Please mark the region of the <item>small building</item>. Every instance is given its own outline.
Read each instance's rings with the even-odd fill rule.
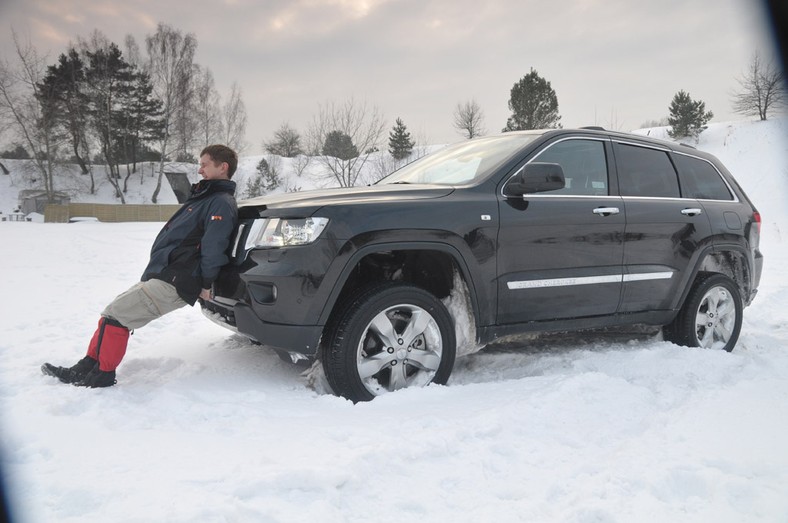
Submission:
[[[53,200],[49,201],[47,197],[47,192],[43,190],[36,190],[27,189],[19,191],[18,197],[19,209],[22,214],[26,215],[35,212],[43,215],[47,204],[52,203],[62,205],[68,205],[70,202],[70,196],[62,192],[55,192],[53,195]]]

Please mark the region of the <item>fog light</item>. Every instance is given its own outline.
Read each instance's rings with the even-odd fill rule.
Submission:
[[[271,283],[249,283],[248,289],[251,296],[258,304],[273,304],[277,298],[277,289],[275,285]]]

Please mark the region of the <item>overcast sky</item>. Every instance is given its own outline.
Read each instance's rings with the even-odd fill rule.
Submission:
[[[456,103],[474,98],[483,110],[488,133],[500,132],[510,114],[507,104],[513,84],[534,68],[556,90],[563,127],[598,125],[621,130],[638,129],[644,122],[666,117],[673,94],[682,89],[706,103],[716,122],[743,118],[731,111],[731,97],[756,50],[768,57],[773,51],[764,13],[759,0],[671,0],[649,1],[615,0],[425,0],[0,0],[0,53],[7,57],[12,50],[11,27],[48,55],[50,64],[77,38],[98,29],[122,47],[125,36],[131,33],[144,49],[144,39],[160,21],[195,35],[199,43],[195,62],[212,70],[221,94],[225,97],[233,80],[241,85],[249,119],[246,154],[262,153],[261,142],[285,121],[304,134],[322,102],[343,101],[350,97],[378,107],[387,120],[387,132],[399,116],[419,142],[444,143],[462,139],[452,126],[452,116]]]

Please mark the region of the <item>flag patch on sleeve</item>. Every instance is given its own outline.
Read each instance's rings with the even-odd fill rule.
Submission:
[[[212,215],[210,219],[212,220],[210,221],[220,221],[222,220],[222,216],[220,215]]]

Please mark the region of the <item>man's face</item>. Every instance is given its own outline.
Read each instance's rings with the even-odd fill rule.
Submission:
[[[228,179],[227,172],[228,168],[228,164],[224,162],[217,164],[214,162],[210,155],[205,154],[200,157],[200,167],[198,172],[205,180]]]

